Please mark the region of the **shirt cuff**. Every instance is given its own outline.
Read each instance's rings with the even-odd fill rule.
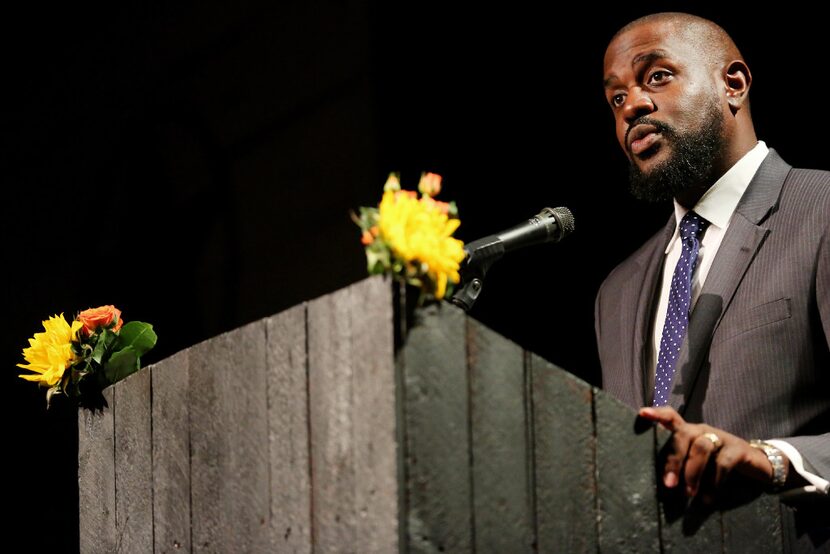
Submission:
[[[813,486],[804,488],[811,489],[826,494],[830,493],[830,482],[815,474],[808,471],[804,468],[804,462],[802,457],[796,448],[789,443],[783,440],[766,440],[766,442],[776,447],[780,450],[788,457],[790,464],[790,469],[795,471]]]

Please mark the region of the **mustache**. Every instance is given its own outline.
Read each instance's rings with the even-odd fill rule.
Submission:
[[[632,122],[627,129],[624,140],[624,144],[626,145],[626,149],[630,152],[629,136],[632,130],[637,126],[641,124],[651,125],[660,133],[666,136],[672,137],[676,136],[675,128],[661,121],[644,116],[641,116]]]

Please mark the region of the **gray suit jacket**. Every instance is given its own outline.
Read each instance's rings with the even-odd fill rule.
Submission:
[[[810,470],[830,479],[830,172],[794,169],[771,150],[740,200],[690,318],[686,340],[680,352],[669,403],[690,422],[703,422],[748,439],[786,439],[800,451]],[[595,324],[605,390],[635,408],[650,403],[649,374],[645,362],[665,248],[675,229],[674,215],[665,227],[618,267],[605,280],[596,299]]]

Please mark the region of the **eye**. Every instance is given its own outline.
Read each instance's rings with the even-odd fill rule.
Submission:
[[[610,103],[612,107],[616,108],[621,106],[625,101],[625,94],[621,93],[618,93],[613,95],[610,99]]]
[[[650,85],[656,85],[663,84],[670,80],[673,74],[665,70],[657,70],[649,75],[647,83]]]

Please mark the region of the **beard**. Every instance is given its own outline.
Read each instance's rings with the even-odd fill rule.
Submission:
[[[701,186],[709,181],[709,186],[715,182],[714,173],[725,150],[726,140],[724,136],[724,116],[717,103],[713,101],[704,114],[704,121],[698,130],[682,132],[667,124],[644,116],[632,122],[630,128],[641,123],[653,125],[672,149],[668,158],[654,166],[650,171],[644,172],[632,162],[629,167],[630,192],[638,199],[650,202],[661,202],[672,198],[685,191]]]

